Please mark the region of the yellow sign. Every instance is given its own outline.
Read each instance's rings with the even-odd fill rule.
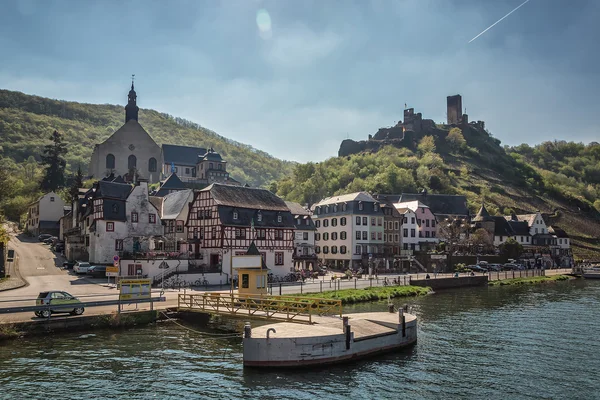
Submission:
[[[151,281],[148,279],[124,279],[119,282],[120,292],[119,296],[120,300],[126,300],[149,299],[151,296]]]

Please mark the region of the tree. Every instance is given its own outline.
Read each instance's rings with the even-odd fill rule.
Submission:
[[[46,165],[45,174],[40,185],[44,191],[54,191],[64,186],[65,179],[64,175],[66,166],[66,161],[64,157],[67,152],[66,144],[63,143],[61,134],[55,130],[51,137],[52,142],[53,143],[45,146],[42,157],[42,164]]]
[[[436,148],[435,143],[433,136],[427,135],[429,136],[424,136],[420,141],[418,145],[418,149],[422,154],[426,154],[431,152],[435,152]]]
[[[507,241],[500,245],[500,252],[508,258],[515,259],[515,260],[519,258],[523,251],[523,246],[519,243],[513,238],[509,238]]]
[[[73,178],[73,181],[71,186],[69,189],[69,200],[71,203],[77,200],[79,196],[79,189],[83,187],[83,179],[84,177],[81,168],[81,166],[78,166],[78,168],[77,172]]]
[[[478,228],[471,236],[471,243],[475,246],[481,247],[484,251],[488,250],[493,247],[493,241],[490,234],[483,228]]]
[[[452,128],[446,138],[452,148],[456,150],[460,150],[466,146],[466,141],[464,137],[461,129],[457,127],[453,128]]]

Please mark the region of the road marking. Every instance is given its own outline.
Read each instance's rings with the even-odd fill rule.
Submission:
[[[41,270],[45,269],[45,267],[37,267],[37,270]]]

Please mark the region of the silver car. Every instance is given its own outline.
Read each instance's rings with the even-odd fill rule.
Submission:
[[[89,262],[78,262],[74,265],[73,270],[74,272],[78,274],[86,274],[91,265],[90,264]]]

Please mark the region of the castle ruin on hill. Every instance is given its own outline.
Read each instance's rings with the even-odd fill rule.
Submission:
[[[423,119],[421,113],[415,113],[413,108],[408,108],[404,109],[404,117],[403,121],[398,121],[397,125],[387,128],[380,128],[373,136],[370,133],[367,140],[357,141],[350,139],[343,140],[338,151],[338,157],[347,156],[363,152],[374,152],[387,145],[391,145],[399,148],[403,147],[415,149],[419,141],[423,136],[430,135],[441,136],[445,137],[451,127],[459,127],[463,130],[468,127],[480,131],[485,131],[485,125],[483,121],[469,122],[467,114],[463,112],[461,95],[457,94],[452,96],[447,96],[447,124],[440,127],[431,119]]]

